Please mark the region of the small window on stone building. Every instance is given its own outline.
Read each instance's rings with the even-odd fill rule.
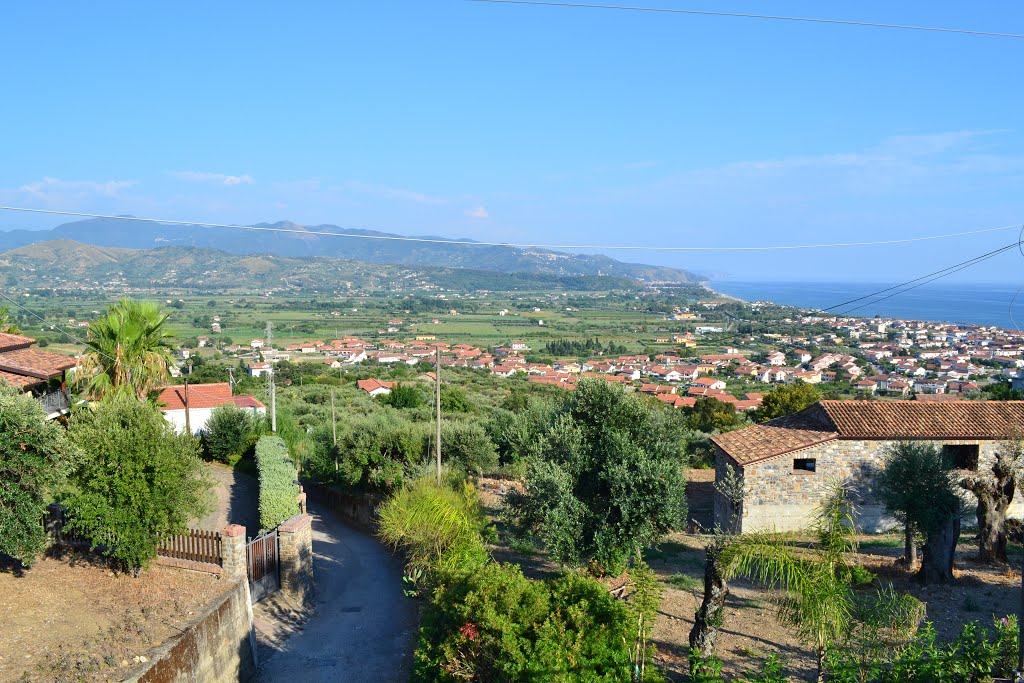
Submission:
[[[793,460],[793,471],[800,473],[814,473],[816,470],[816,459],[812,458],[798,458]]]
[[[942,447],[942,455],[950,460],[956,469],[961,470],[969,470],[973,471],[977,470],[979,461],[979,445],[946,445]]]

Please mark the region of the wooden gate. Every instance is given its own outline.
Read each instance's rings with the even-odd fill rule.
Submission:
[[[278,535],[276,529],[265,534],[250,540],[247,544],[247,568],[251,599],[254,604],[280,588]]]

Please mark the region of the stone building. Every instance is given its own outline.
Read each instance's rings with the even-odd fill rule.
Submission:
[[[990,467],[1002,442],[1014,433],[1024,433],[1024,401],[952,401],[937,403],[900,400],[896,401],[819,401],[803,411],[761,424],[711,437],[716,446],[715,463],[716,481],[721,481],[730,466],[743,471],[745,482],[745,495],[739,515],[741,532],[764,530],[794,530],[808,527],[817,508],[837,481],[847,482],[854,488],[859,528],[868,532],[885,531],[895,524],[874,495],[875,475],[883,465],[885,448],[902,440],[922,440],[936,444],[954,460],[958,469],[971,470]],[[720,493],[715,493],[715,522],[725,528],[731,517],[731,503]],[[1009,513],[1019,518],[1024,511],[1019,490]]]

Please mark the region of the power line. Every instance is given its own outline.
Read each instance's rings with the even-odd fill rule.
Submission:
[[[866,299],[909,285],[941,273],[945,273],[961,266],[967,267],[1007,251],[1015,247],[1018,243],[1014,242],[976,257],[902,283],[885,288],[829,307],[822,310],[827,312]]]
[[[469,246],[478,246],[559,250],[619,250],[685,252],[732,252],[801,250],[890,245],[944,239],[1017,229],[1019,224],[943,234],[885,240],[797,245],[744,246],[698,247],[648,245],[569,245],[476,241],[438,238],[329,232],[305,229],[174,220],[53,210],[8,206],[0,206],[0,210],[44,214],[143,222],[192,227],[229,229],[250,231],[350,238],[373,240]]]
[[[900,288],[907,284],[918,283],[874,300],[836,314],[844,316],[868,306],[876,304],[893,297],[907,292],[955,273],[992,258],[1017,246],[1016,242],[961,263],[923,277],[895,286]],[[895,288],[891,287],[867,296],[874,296],[884,291],[888,291]]]
[[[542,0],[467,0],[472,2],[587,9],[597,9],[708,16],[826,24],[928,32],[934,32],[989,37],[1024,39],[1024,34],[1005,33],[967,29],[897,24],[862,21],[790,16],[671,8],[562,2]]]

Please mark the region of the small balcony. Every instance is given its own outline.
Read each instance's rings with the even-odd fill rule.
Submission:
[[[64,390],[59,389],[42,393],[36,396],[36,400],[40,402],[47,414],[47,419],[54,419],[60,416],[69,414],[71,406],[71,402],[69,394]]]

